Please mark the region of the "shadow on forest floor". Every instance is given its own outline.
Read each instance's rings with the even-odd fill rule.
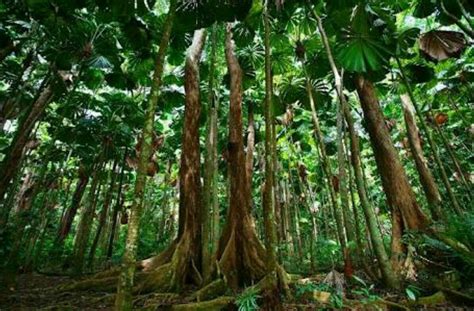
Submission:
[[[0,310],[113,310],[114,298],[114,293],[107,292],[87,291],[79,291],[57,292],[54,289],[61,285],[67,284],[76,279],[66,276],[53,276],[34,273],[32,274],[23,274],[17,277],[17,288],[5,291],[0,291]],[[172,294],[150,294],[137,297],[135,301],[135,307],[139,310],[143,309],[150,310],[170,310],[171,306],[186,303],[186,297],[193,292],[187,292],[180,296]],[[364,305],[358,300],[350,300],[355,303],[352,307],[345,306],[339,309],[346,310],[464,310],[470,310],[460,307],[456,307],[445,301],[443,303],[430,306],[428,308],[412,307],[397,308],[396,306],[383,305]],[[300,297],[299,299],[295,299],[290,303],[284,304],[283,310],[335,310],[335,307],[327,305],[323,307],[304,298]],[[237,310],[236,306],[227,310]]]

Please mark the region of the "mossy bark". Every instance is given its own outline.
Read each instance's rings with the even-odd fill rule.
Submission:
[[[177,5],[177,0],[170,0],[170,9],[164,25],[158,54],[155,63],[155,69],[148,104],[146,109],[144,125],[142,137],[142,148],[140,153],[134,192],[134,198],[132,203],[126,243],[126,248],[123,259],[122,268],[122,272],[119,280],[115,305],[116,310],[132,310],[132,290],[134,282],[135,267],[137,242],[143,205],[143,199],[146,183],[148,162],[151,152],[151,147],[153,138],[155,113],[159,97],[165,58],[169,42]]]

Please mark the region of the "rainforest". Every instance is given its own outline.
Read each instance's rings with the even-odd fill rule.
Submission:
[[[474,2],[466,0],[0,0],[0,310],[271,310],[474,310],[474,110]]]

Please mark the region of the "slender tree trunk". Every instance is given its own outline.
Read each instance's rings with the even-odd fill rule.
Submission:
[[[352,243],[356,243],[355,229],[353,220],[354,216],[351,212],[349,204],[347,171],[346,168],[346,160],[344,146],[344,128],[343,105],[341,104],[337,106],[337,150],[339,171],[338,176],[341,207],[343,216],[345,230],[348,244]],[[351,277],[353,272],[352,261],[352,250],[348,247],[344,248],[345,270],[346,277]]]
[[[210,269],[213,262],[211,254],[216,251],[217,247],[215,247],[218,236],[215,235],[213,229],[218,226],[215,222],[214,214],[214,205],[218,203],[217,180],[217,139],[218,131],[217,127],[218,109],[218,103],[214,89],[216,69],[217,39],[217,25],[214,24],[210,35],[211,45],[209,72],[208,97],[208,117],[206,143],[206,149],[204,178],[203,201],[203,209],[202,218],[203,222],[202,229],[202,243],[203,247],[202,254],[202,268],[204,281],[206,282],[210,279]]]
[[[88,201],[82,213],[78,227],[74,243],[73,254],[71,260],[73,273],[76,275],[81,275],[85,264],[84,260],[86,255],[86,250],[94,217],[96,207],[101,192],[102,182],[102,172],[105,165],[102,160],[103,155],[100,155],[100,160],[93,174],[92,181],[88,196]]]
[[[273,109],[273,86],[272,65],[271,52],[270,33],[271,31],[269,17],[269,1],[266,0],[264,11],[264,25],[265,33],[264,37],[265,49],[265,135],[265,180],[263,202],[264,223],[265,231],[266,263],[268,273],[275,271],[277,265],[276,252],[275,253],[276,245],[275,218],[274,214],[275,208],[275,180],[275,146],[274,142],[275,138],[275,131],[273,127],[274,122]],[[248,181],[249,192],[252,184]]]
[[[252,101],[248,105],[248,125],[247,132],[248,130],[247,138],[246,161],[246,171],[249,185],[252,185],[253,169],[254,161],[255,139],[255,132],[254,109],[254,105]]]
[[[22,117],[14,138],[6,153],[5,157],[0,165],[0,201],[1,203],[9,185],[20,165],[23,157],[23,150],[29,138],[36,123],[41,117],[45,109],[53,97],[53,87],[49,78],[46,78],[40,88],[39,95],[32,104],[30,108],[26,113],[24,117]]]
[[[448,140],[448,139],[439,125],[435,122],[434,122],[434,126],[443,144],[448,152],[449,155],[453,163],[455,170],[459,176],[460,180],[463,185],[470,200],[472,199],[471,192],[471,187],[470,183],[466,178],[460,163],[455,153]],[[434,118],[430,110],[429,115],[434,121]]]
[[[88,261],[90,267],[93,267],[93,263],[95,255],[96,250],[102,233],[103,228],[106,226],[106,223],[109,207],[111,203],[113,195],[115,188],[115,183],[117,174],[116,172],[117,164],[118,160],[115,160],[111,172],[110,183],[109,188],[105,197],[103,206],[99,217],[99,221],[97,226],[97,230],[90,249]]]
[[[448,195],[452,204],[453,208],[460,215],[462,211],[448,178],[448,176],[439,154],[438,148],[425,121],[424,117],[416,101],[415,97],[411,88],[411,85],[404,71],[404,69],[399,59],[397,57],[396,61],[401,73],[401,77],[407,89],[410,98],[416,113],[420,125],[427,139],[432,152],[432,154],[439,169],[442,181],[446,189]]]
[[[290,166],[289,171],[289,184],[293,186],[293,192],[291,192],[291,188],[287,189],[288,194],[291,199],[289,203],[289,211],[290,223],[293,228],[294,235],[297,243],[294,243],[294,251],[298,253],[298,259],[301,261],[303,258],[303,247],[301,237],[300,227],[299,225],[300,223],[298,209],[298,203],[295,199],[294,196],[296,193],[294,186],[294,182]]]
[[[339,241],[341,245],[342,252],[344,252],[346,245],[346,238],[344,230],[344,224],[343,215],[337,200],[337,195],[333,186],[332,185],[332,174],[329,160],[328,160],[325,146],[324,142],[324,138],[320,128],[319,119],[317,113],[313,95],[313,91],[311,83],[308,76],[306,78],[306,89],[308,96],[311,108],[312,116],[314,127],[315,138],[318,143],[321,154],[321,158],[323,170],[329,190],[330,198],[333,209],[336,222],[337,230]]]
[[[62,247],[62,244],[70,232],[74,219],[81,204],[81,201],[89,181],[89,172],[81,165],[79,168],[79,177],[72,199],[71,207],[67,211],[63,217],[61,222],[57,238],[56,239],[56,244],[55,248]]]
[[[0,102],[0,133],[3,132],[4,125],[10,114],[9,112],[17,105],[21,98],[18,93],[24,84],[24,81],[29,79],[24,77],[26,72],[30,72],[29,68],[30,68],[33,61],[35,57],[35,49],[32,47],[24,59],[22,65],[21,74],[19,74],[15,80],[11,85],[8,90],[8,97],[4,100]]]
[[[111,224],[110,235],[108,241],[106,258],[109,260],[112,256],[113,252],[113,248],[115,237],[115,233],[117,229],[118,216],[120,211],[123,204],[122,192],[123,190],[123,183],[124,173],[128,151],[128,148],[124,152],[123,160],[122,160],[119,180],[117,198],[114,207],[113,213],[111,219]]]
[[[392,268],[391,264],[384,245],[381,233],[378,227],[375,211],[373,206],[368,198],[364,180],[363,170],[360,155],[360,145],[358,133],[356,132],[354,122],[348,105],[345,105],[344,110],[345,117],[348,127],[351,145],[351,160],[354,171],[355,180],[360,202],[362,206],[366,222],[371,243],[375,253],[384,283],[391,288],[398,288],[399,284],[398,279]]]
[[[19,258],[21,247],[24,243],[24,238],[26,227],[32,221],[29,216],[32,208],[35,197],[39,190],[41,182],[46,172],[46,167],[40,175],[40,176],[34,176],[33,172],[29,172],[26,176],[24,180],[19,194],[19,198],[14,219],[15,219],[15,231],[13,234],[13,245],[9,251],[9,255],[6,261],[6,265],[1,277],[4,284],[10,287],[13,286],[15,278],[20,262]]]
[[[142,205],[143,195],[146,184],[146,179],[148,160],[151,153],[151,146],[153,137],[154,119],[159,97],[165,58],[167,49],[169,42],[177,5],[177,0],[170,0],[170,5],[169,12],[164,25],[158,53],[155,64],[155,69],[151,88],[151,92],[146,110],[142,139],[142,148],[139,157],[139,161],[135,186],[133,202],[131,208],[131,214],[128,229],[126,244],[126,249],[123,258],[122,269],[118,285],[115,307],[116,310],[131,310],[133,305],[132,298],[132,292],[135,270],[136,252],[142,209]]]
[[[441,196],[434,178],[427,164],[427,162],[423,154],[423,150],[421,145],[420,134],[416,124],[414,106],[408,94],[403,94],[401,97],[403,108],[405,122],[407,130],[407,134],[410,147],[416,166],[419,175],[420,181],[430,207],[433,219],[438,220],[443,218],[440,206],[441,204]]]

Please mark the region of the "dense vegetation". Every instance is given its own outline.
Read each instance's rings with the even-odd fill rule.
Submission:
[[[474,304],[473,124],[474,82],[474,3],[467,0],[121,0],[1,0],[0,13],[0,308],[114,309],[241,310],[314,310],[328,308],[379,309],[408,309],[423,305],[429,307],[470,306]]]

